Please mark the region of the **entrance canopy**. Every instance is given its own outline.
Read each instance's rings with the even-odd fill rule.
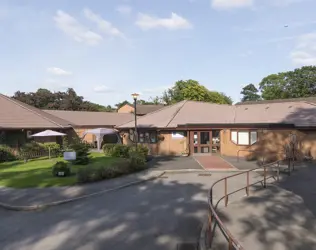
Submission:
[[[95,128],[97,129],[86,130],[83,134],[83,138],[88,134],[92,134],[96,136],[97,144],[97,149],[100,150],[101,148],[101,144],[103,140],[103,137],[106,135],[114,134],[117,135],[118,141],[121,142],[120,136],[119,136],[117,131],[113,129],[105,128]]]

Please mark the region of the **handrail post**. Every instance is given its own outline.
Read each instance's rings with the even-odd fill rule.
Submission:
[[[264,188],[266,188],[266,166],[264,166]]]
[[[228,203],[227,187],[227,178],[225,178],[224,181],[224,185],[225,185],[224,189],[225,193],[225,207],[227,207]]]
[[[229,236],[229,243],[228,250],[233,250],[233,247],[232,240]]]
[[[209,196],[211,204],[213,207],[213,190],[211,187],[210,194],[210,198]]]
[[[278,161],[277,170],[277,182],[279,182],[280,166],[280,161]]]
[[[248,197],[249,195],[249,170],[247,173],[247,182],[246,193]]]
[[[209,243],[211,246],[212,240],[212,215],[213,217],[211,210],[209,213],[209,223],[208,227],[210,228],[208,228],[209,234]]]
[[[291,175],[291,158],[289,157],[288,161],[288,165],[289,175]]]

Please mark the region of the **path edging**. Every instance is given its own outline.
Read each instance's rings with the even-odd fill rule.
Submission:
[[[89,194],[83,195],[78,197],[62,200],[42,204],[25,206],[18,206],[0,202],[0,207],[1,207],[8,210],[19,211],[29,211],[42,210],[42,209],[50,207],[64,204],[88,198],[107,193],[112,192],[143,183],[149,181],[162,177],[165,173],[164,170],[163,172],[145,179],[137,181],[129,182],[129,183],[112,188],[103,190]]]

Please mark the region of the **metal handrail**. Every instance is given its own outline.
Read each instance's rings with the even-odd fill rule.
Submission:
[[[249,187],[253,186],[256,184],[263,182],[263,187],[266,188],[266,181],[271,178],[276,178],[273,176],[267,177],[267,168],[273,167],[277,166],[277,181],[279,181],[280,167],[280,163],[283,160],[278,160],[280,161],[273,162],[257,168],[245,171],[229,176],[220,179],[213,183],[210,190],[209,201],[209,209],[208,228],[210,244],[212,244],[212,224],[213,218],[220,228],[221,231],[228,241],[228,249],[231,250],[235,249],[240,250],[244,250],[244,249],[239,242],[231,233],[224,224],[218,215],[216,211],[219,203],[225,198],[225,206],[227,208],[229,195],[233,194],[244,189],[246,190],[246,195],[249,196]],[[247,185],[243,187],[228,193],[227,187],[228,179],[244,174],[248,175],[247,176]],[[213,190],[214,186],[223,181],[224,181],[224,196],[220,198],[217,202],[214,207],[213,200]],[[263,169],[264,173],[263,180],[258,181],[250,184],[249,181],[249,173],[259,169]]]

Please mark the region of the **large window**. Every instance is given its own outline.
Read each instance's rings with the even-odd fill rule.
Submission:
[[[234,130],[232,131],[231,132],[231,141],[236,144],[239,145],[252,145],[256,143],[257,141],[257,131],[239,130],[241,131]]]
[[[137,140],[141,143],[157,143],[157,132],[155,131],[139,131],[139,140]]]

